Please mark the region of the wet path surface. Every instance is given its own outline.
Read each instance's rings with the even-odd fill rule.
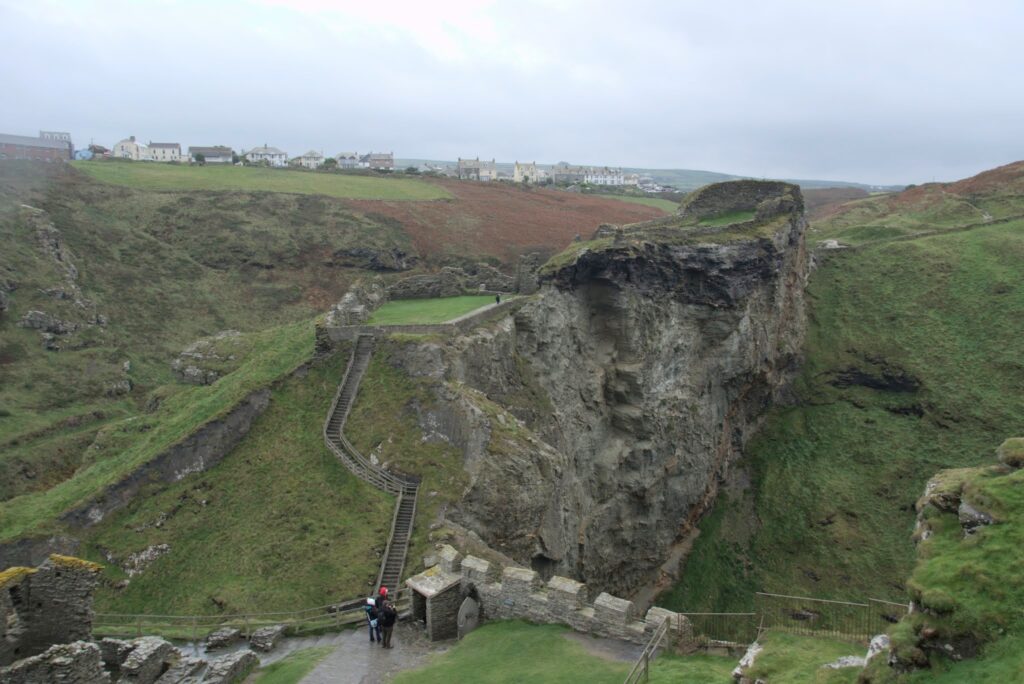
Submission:
[[[396,627],[392,640],[393,649],[384,650],[378,643],[370,643],[367,629],[354,630],[325,638],[322,642],[309,645],[334,645],[335,649],[312,671],[301,680],[301,684],[375,684],[386,681],[398,672],[424,665],[432,654],[443,652],[453,645],[455,641],[438,644],[428,642],[421,626],[400,622]]]

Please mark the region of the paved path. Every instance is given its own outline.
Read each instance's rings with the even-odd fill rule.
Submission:
[[[337,636],[335,650],[319,663],[317,667],[301,680],[301,684],[376,684],[386,681],[398,672],[424,665],[431,654],[446,651],[454,642],[433,645],[426,638],[422,628],[416,624],[401,623],[396,626],[392,641],[393,649],[385,650],[377,644],[369,644],[368,629],[350,630]]]

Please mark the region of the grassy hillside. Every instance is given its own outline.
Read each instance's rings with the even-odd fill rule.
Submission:
[[[255,423],[250,433],[219,465],[202,474],[149,493],[87,533],[88,556],[106,566],[96,601],[99,612],[140,612],[162,614],[207,614],[288,610],[317,606],[371,591],[389,531],[395,500],[353,477],[324,446],[320,429],[349,355],[340,352],[306,372],[290,378],[274,389],[270,407]],[[130,556],[164,543],[171,548],[122,588],[117,583],[127,577],[122,567]]]
[[[750,485],[728,488],[702,526],[681,582],[660,600],[666,606],[690,610],[747,608],[753,589],[829,597],[906,599],[905,583],[914,565],[913,543],[914,503],[928,478],[940,469],[984,463],[1005,435],[1024,432],[1024,343],[1019,323],[1024,317],[1024,221],[996,222],[958,231],[963,203],[921,208],[915,217],[878,210],[869,227],[852,223],[851,212],[861,212],[864,202],[897,209],[918,196],[913,189],[902,197],[861,200],[848,205],[835,222],[815,225],[815,237],[863,238],[867,244],[857,249],[825,254],[809,285],[810,316],[805,365],[796,385],[799,404],[775,411],[739,466],[749,474]],[[1006,205],[1019,176],[973,187],[972,203],[982,206]],[[879,241],[878,235],[907,236],[911,230],[941,230],[930,237]],[[935,223],[919,217],[935,215]]]
[[[661,210],[668,215],[675,212],[679,209],[679,203],[668,200],[655,197],[645,197],[620,194],[599,194],[596,196],[653,207]]]
[[[343,198],[403,200],[433,200],[450,198],[450,194],[439,186],[416,179],[383,177],[256,167],[237,167],[229,165],[178,165],[155,163],[116,161],[75,161],[72,165],[98,181],[142,190],[161,191],[226,191],[291,193]]]

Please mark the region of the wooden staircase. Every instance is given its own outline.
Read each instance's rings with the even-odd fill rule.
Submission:
[[[397,495],[397,502],[388,541],[377,580],[377,587],[386,586],[390,589],[396,589],[401,581],[414,523],[419,484],[418,479],[408,478],[394,474],[370,462],[344,436],[344,426],[362,379],[373,353],[374,339],[373,335],[359,335],[356,340],[346,371],[337,391],[323,428],[325,444],[353,474],[382,491]]]

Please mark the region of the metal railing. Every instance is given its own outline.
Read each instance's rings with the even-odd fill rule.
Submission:
[[[197,641],[214,630],[225,628],[239,629],[245,638],[249,638],[256,629],[272,625],[284,625],[290,634],[297,635],[313,632],[338,630],[365,620],[364,606],[366,598],[358,598],[337,603],[292,611],[245,613],[221,615],[174,615],[107,613],[95,613],[92,632],[98,636],[117,636],[136,637],[146,635],[159,635],[171,638]],[[406,612],[410,606],[410,596],[406,590],[399,589],[390,594],[399,612]]]
[[[756,609],[763,616],[765,629],[777,630],[797,635],[861,639],[867,639],[886,630],[892,622],[907,612],[908,606],[892,602],[870,599],[866,603],[841,601],[757,592],[755,596]]]
[[[648,682],[650,661],[654,658],[663,641],[668,633],[671,625],[671,619],[666,617],[651,636],[630,672],[625,679],[624,684],[637,684],[641,682]]]

